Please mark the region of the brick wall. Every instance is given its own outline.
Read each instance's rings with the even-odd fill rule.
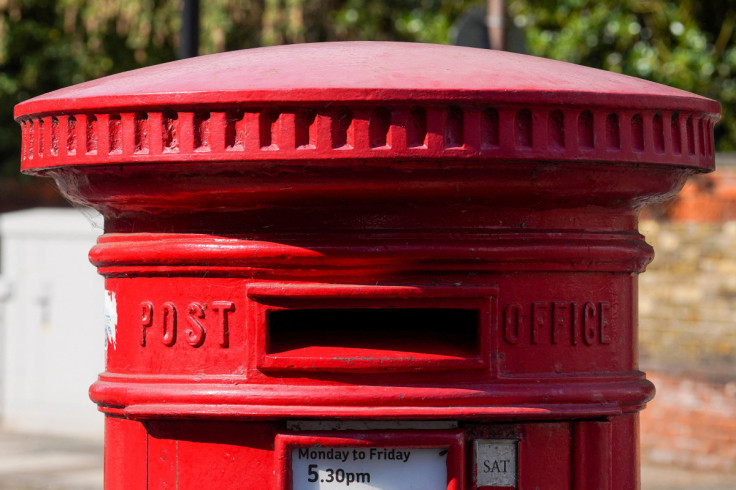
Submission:
[[[646,272],[639,277],[639,292],[640,356],[648,364],[682,366],[713,367],[736,366],[736,221],[721,223],[656,222],[647,220],[640,223],[640,230],[654,247],[656,255]]]
[[[643,212],[643,217],[676,221],[708,223],[722,223],[730,221],[736,221],[736,153],[718,153],[716,157],[716,171],[711,173],[692,176],[687,182],[681,191],[672,199],[667,202],[646,208]]]
[[[639,278],[640,364],[657,387],[657,395],[641,414],[641,438],[642,460],[666,465],[720,472],[736,473],[736,156],[720,154],[717,158],[718,171],[692,179],[674,201],[645,210],[639,230],[655,248],[656,258]]]
[[[648,377],[657,385],[657,395],[641,414],[641,454],[644,461],[683,468],[691,468],[715,472],[736,473],[736,380],[712,379],[712,374],[707,372],[684,374],[666,372],[648,371]]]

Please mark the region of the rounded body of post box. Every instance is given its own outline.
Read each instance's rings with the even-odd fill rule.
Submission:
[[[24,137],[23,170],[53,178],[70,200],[97,208],[105,217],[105,232],[89,256],[106,280],[107,366],[90,392],[106,417],[106,489],[171,488],[380,489],[610,489],[638,487],[638,413],[654,393],[637,364],[636,279],[653,254],[637,230],[637,211],[643,204],[675,194],[689,175],[713,169],[713,130],[720,108],[713,101],[647,82],[548,60],[466,48],[386,43],[339,43],[256,49],[187,60],[113,76],[32,99],[15,108]]]

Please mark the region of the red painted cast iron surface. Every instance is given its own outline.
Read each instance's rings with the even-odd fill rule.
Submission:
[[[636,488],[638,484],[638,412],[653,395],[653,387],[637,367],[636,279],[653,255],[637,228],[637,211],[643,204],[675,194],[690,175],[714,168],[713,127],[720,115],[717,102],[653,83],[563,63],[507,53],[443,46],[388,43],[338,43],[265,48],[213,55],[133,71],[63,89],[19,104],[15,114],[23,129],[23,171],[54,178],[69,200],[98,209],[105,217],[105,232],[89,256],[104,277],[114,320],[108,324],[107,368],[90,390],[93,399],[107,415],[106,488],[290,488],[283,440],[332,437],[341,431],[299,434],[288,423],[301,420],[359,420],[420,425],[428,421],[451,421],[453,429],[425,437],[458,437],[448,461],[448,488],[476,488],[471,442],[477,439],[518,440],[518,488]],[[415,432],[396,432],[396,445],[417,436]],[[383,433],[369,424],[363,432],[367,441]]]

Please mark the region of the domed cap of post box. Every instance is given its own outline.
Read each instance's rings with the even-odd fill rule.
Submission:
[[[676,89],[630,77],[556,61],[503,52],[460,47],[404,43],[362,42],[291,45],[236,51],[178,61],[110,76],[46,94],[17,105],[15,114],[23,133],[22,170],[32,174],[60,167],[136,163],[228,162],[245,165],[261,162],[288,162],[313,166],[315,160],[362,162],[375,159],[381,161],[434,160],[472,161],[625,162],[672,166],[699,171],[712,170],[714,161],[713,130],[720,110],[717,102]]]

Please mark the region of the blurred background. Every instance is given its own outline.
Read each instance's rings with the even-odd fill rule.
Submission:
[[[513,51],[562,60],[644,78],[716,99],[723,105],[723,119],[716,128],[717,171],[691,180],[675,200],[642,210],[641,230],[658,255],[640,279],[640,353],[642,366],[659,390],[641,417],[644,489],[736,489],[736,152],[736,98],[736,0],[701,1],[685,0],[212,0],[200,4],[192,0],[0,0],[0,389],[0,488],[101,488],[102,419],[85,393],[104,363],[103,285],[85,256],[102,228],[95,213],[68,208],[49,181],[19,175],[20,129],[12,117],[14,105],[33,96],[106,75],[189,56],[277,44],[349,40],[388,40],[455,44]]]

